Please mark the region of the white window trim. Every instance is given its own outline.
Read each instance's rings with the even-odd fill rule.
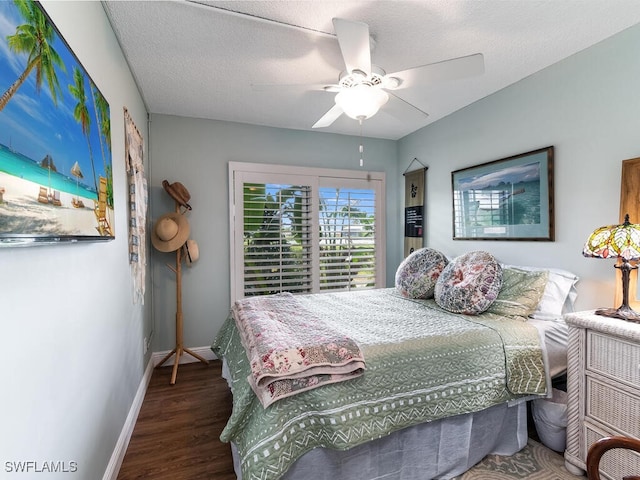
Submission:
[[[368,180],[381,181],[381,187],[376,195],[376,203],[375,208],[377,213],[375,237],[376,251],[375,259],[376,265],[376,285],[385,285],[386,277],[386,228],[385,217],[386,201],[385,172],[333,169],[284,165],[237,162],[229,162],[228,172],[229,176],[229,219],[230,263],[230,295],[231,305],[243,295],[242,275],[236,275],[244,269],[243,265],[237,265],[236,262],[243,262],[243,253],[237,251],[243,244],[243,231],[236,228],[236,217],[235,206],[242,203],[242,191],[235,192],[235,175],[245,173],[263,174],[267,176],[274,174],[281,175],[315,176],[319,179],[314,187],[317,193],[318,182],[322,184],[325,178]],[[320,261],[315,254],[312,262],[316,263]],[[311,215],[318,216],[315,207]]]

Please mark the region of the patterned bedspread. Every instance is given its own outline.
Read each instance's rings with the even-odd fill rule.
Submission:
[[[286,292],[281,294],[251,297],[235,302],[232,313],[251,366],[251,373],[247,380],[265,408],[277,400],[330,383],[348,380],[363,374],[365,362],[360,349],[353,339],[343,334],[305,308],[291,293]]]
[[[537,329],[520,318],[515,319],[486,314],[475,316],[452,314],[441,309],[431,300],[410,300],[397,295],[394,288],[385,289],[300,296],[296,297],[307,310],[358,342],[368,363],[364,375],[348,381],[330,384],[280,400],[264,409],[246,380],[251,370],[233,318],[228,318],[211,347],[217,355],[226,359],[230,370],[233,395],[233,411],[220,439],[234,442],[238,449],[244,480],[276,480],[303,454],[317,446],[344,450],[414,424],[481,410],[496,404],[530,394],[545,394],[547,389],[541,349]]]

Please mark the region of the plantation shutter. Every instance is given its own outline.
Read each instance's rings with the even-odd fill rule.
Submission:
[[[375,190],[350,188],[320,187],[320,207],[319,211],[320,231],[319,265],[320,271],[320,291],[335,290],[350,290],[354,288],[372,288],[376,286],[376,222],[376,199]],[[327,184],[335,183],[335,179],[331,179]]]
[[[263,183],[264,184],[246,183],[243,185],[244,205],[244,296],[272,294],[286,291],[294,293],[312,292],[311,239],[310,186],[306,185]]]
[[[231,303],[241,298],[283,292],[310,293],[380,287],[384,285],[384,217],[381,213],[384,202],[384,173],[238,163],[231,162],[229,171],[230,199],[230,248]]]

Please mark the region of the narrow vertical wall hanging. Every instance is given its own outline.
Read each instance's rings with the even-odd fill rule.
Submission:
[[[129,259],[132,276],[134,295],[134,303],[144,304],[145,285],[146,279],[145,273],[146,269],[146,239],[147,186],[143,161],[144,144],[142,136],[130,116],[126,108],[124,108],[125,128],[125,160],[128,179],[129,217]]]
[[[404,241],[404,256],[406,257],[415,250],[423,247],[424,243],[424,220],[426,197],[426,172],[428,168],[421,163],[417,158],[414,158],[405,171],[403,175],[405,176],[405,188]],[[414,162],[416,162],[423,166],[420,169],[407,172]]]

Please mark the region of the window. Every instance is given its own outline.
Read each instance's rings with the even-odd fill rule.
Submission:
[[[229,169],[230,181],[231,301],[248,296],[270,294],[286,291],[294,293],[311,293],[381,287],[384,283],[384,203],[384,173],[291,167],[231,162]]]
[[[326,184],[334,183],[333,187],[319,186],[319,233],[320,291],[335,290],[348,290],[352,288],[371,288],[376,286],[376,243],[375,239],[376,225],[375,207],[376,193],[372,188],[363,188],[362,181],[351,182],[352,188],[346,187],[344,183],[340,186],[336,186],[337,179],[329,179]]]
[[[243,249],[244,296],[270,294],[283,291],[298,292],[308,292],[311,288],[311,262],[312,252],[310,202],[311,186],[276,183],[244,183],[241,187],[243,191],[243,204],[242,213],[244,218],[242,235]]]

